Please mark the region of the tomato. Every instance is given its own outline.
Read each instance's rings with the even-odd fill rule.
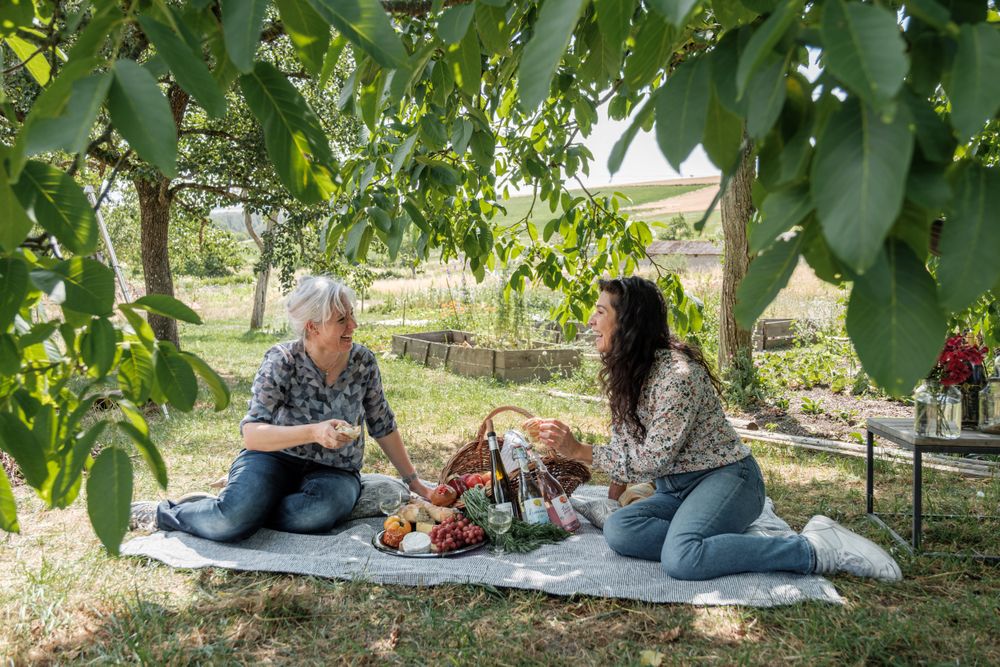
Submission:
[[[450,505],[457,499],[458,495],[457,491],[451,486],[447,484],[441,484],[432,491],[430,500],[433,504],[438,506],[445,507]]]

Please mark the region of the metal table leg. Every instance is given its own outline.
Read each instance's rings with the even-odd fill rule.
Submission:
[[[914,551],[919,551],[921,538],[922,524],[922,452],[919,446],[915,446],[913,456],[913,503],[912,536],[911,540]]]

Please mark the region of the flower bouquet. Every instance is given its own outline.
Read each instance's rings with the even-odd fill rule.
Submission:
[[[948,338],[936,364],[926,379],[914,392],[915,414],[914,428],[917,435],[950,439],[954,439],[960,436],[963,419],[963,404],[965,404],[965,423],[974,425],[977,415],[970,412],[969,404],[973,402],[978,410],[978,390],[982,385],[983,376],[982,365],[987,349],[962,334]],[[966,397],[959,389],[959,385],[966,388]]]

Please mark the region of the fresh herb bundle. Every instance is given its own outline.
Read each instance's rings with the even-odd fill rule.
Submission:
[[[514,517],[509,531],[503,534],[497,534],[490,526],[488,521],[490,502],[481,488],[475,487],[465,492],[461,497],[465,505],[465,513],[469,520],[483,529],[493,543],[511,553],[526,553],[532,551],[545,544],[559,542],[568,537],[571,533],[554,524],[528,524]]]

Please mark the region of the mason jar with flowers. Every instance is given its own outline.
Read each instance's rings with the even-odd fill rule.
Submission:
[[[914,392],[915,418],[914,424],[916,435],[921,436],[955,439],[959,437],[963,426],[975,428],[978,418],[978,393],[984,382],[985,376],[982,365],[987,349],[962,334],[948,338],[935,366],[927,378]]]

